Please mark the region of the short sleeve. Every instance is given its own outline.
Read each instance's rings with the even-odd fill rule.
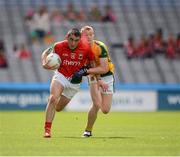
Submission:
[[[55,53],[58,52],[58,47],[59,47],[57,43],[56,42],[53,46],[54,51]]]
[[[63,42],[57,42],[59,43],[55,43],[53,46],[54,52],[60,55],[61,51],[62,53],[63,46]]]
[[[106,47],[104,46],[106,45],[100,45],[101,52],[99,57],[102,58],[104,58],[108,56],[108,51]]]

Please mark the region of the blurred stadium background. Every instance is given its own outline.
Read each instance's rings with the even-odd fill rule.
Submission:
[[[180,97],[180,0],[0,0],[0,155],[99,155],[103,156],[108,155],[180,155],[179,148],[179,123]],[[63,40],[68,29],[75,27],[80,27],[86,25],[91,25],[94,27],[97,39],[102,41],[107,44],[111,58],[115,66],[115,84],[116,92],[113,99],[112,111],[109,116],[105,116],[100,113],[94,132],[94,137],[83,141],[80,137],[86,120],[86,113],[91,102],[89,94],[87,82],[85,77],[82,85],[82,89],[75,97],[65,110],[74,112],[64,112],[57,114],[53,129],[53,138],[49,141],[45,142],[42,138],[44,117],[44,112],[48,97],[50,80],[53,72],[45,70],[41,67],[40,59],[42,51],[56,41]],[[133,50],[134,46],[127,47],[128,40],[133,38],[136,49],[136,53],[126,52]],[[42,19],[37,17],[39,10],[45,14]],[[82,111],[86,112],[78,113]]]
[[[136,110],[136,107],[145,104],[149,109],[144,108],[144,110],[157,110],[158,108],[167,109],[180,109],[180,97],[179,93],[180,73],[180,56],[178,47],[176,52],[172,52],[169,56],[166,52],[170,39],[179,44],[180,22],[180,4],[179,0],[139,0],[135,1],[131,0],[99,0],[95,1],[85,0],[76,0],[72,1],[60,0],[0,0],[0,25],[1,55],[5,62],[1,61],[0,76],[0,109],[23,108],[28,107],[31,108],[42,108],[46,103],[49,84],[52,72],[42,69],[40,61],[40,57],[43,50],[49,46],[54,42],[64,39],[67,30],[73,27],[80,27],[86,25],[92,25],[95,29],[97,39],[103,41],[108,45],[110,54],[115,67],[116,90],[114,108],[120,106],[120,111],[125,106],[124,103],[129,104],[131,107],[124,110]],[[130,58],[127,54],[125,45],[130,37],[134,37],[136,47],[141,46],[141,37],[146,39],[153,34],[156,38],[158,30],[161,34],[160,39],[164,46],[161,52],[153,52],[151,56],[142,55],[141,52],[137,55]],[[47,25],[45,30],[47,35],[38,37],[37,33],[33,33],[37,25],[32,22],[33,19],[40,10],[49,16],[46,20],[45,16],[43,25]],[[78,100],[79,102],[89,104],[89,100]],[[86,80],[81,88],[87,90]],[[109,18],[106,15],[106,9],[110,8]],[[84,93],[89,93],[83,90],[80,95]],[[37,96],[36,100],[31,98]],[[134,102],[137,106],[133,106]]]

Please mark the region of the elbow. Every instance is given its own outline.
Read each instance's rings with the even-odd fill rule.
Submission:
[[[44,69],[47,69],[47,66],[42,60],[41,64]]]
[[[41,60],[41,64],[44,69],[45,67],[45,65],[43,60]]]
[[[107,67],[102,67],[101,70],[99,70],[98,74],[104,74],[108,72],[109,70],[109,68]]]
[[[46,68],[46,66],[42,64],[42,66],[45,70]]]
[[[98,73],[100,74],[104,74],[108,72],[108,70],[104,69],[100,72]]]
[[[43,65],[41,66],[45,69],[47,68]]]
[[[108,72],[109,71],[109,67],[108,66],[104,66],[106,67],[103,67],[103,72],[102,70],[103,74],[104,74]]]

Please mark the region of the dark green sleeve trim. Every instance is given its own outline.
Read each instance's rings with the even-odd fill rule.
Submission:
[[[101,49],[101,53],[99,57],[102,58],[108,57],[108,53],[104,46],[101,45],[100,47]]]

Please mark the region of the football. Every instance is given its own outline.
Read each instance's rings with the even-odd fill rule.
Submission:
[[[46,61],[47,63],[48,61],[48,66],[52,67],[57,66],[58,69],[61,63],[61,60],[59,56],[60,55],[58,55],[55,53],[51,53],[47,56]]]

